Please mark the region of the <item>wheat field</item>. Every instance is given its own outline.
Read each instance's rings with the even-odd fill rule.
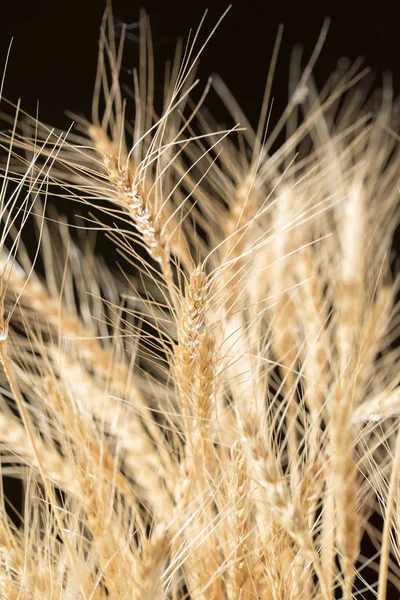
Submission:
[[[327,33],[325,25],[308,62],[294,61],[288,106],[271,126],[272,89],[282,32],[278,30],[257,129],[253,129],[223,82],[217,77],[205,83],[196,79],[196,63],[219,24],[202,21],[187,43],[178,43],[175,57],[166,65],[162,99],[156,98],[150,23],[143,12],[140,21],[140,59],[128,91],[119,83],[125,32],[117,40],[110,6],[103,17],[93,103],[68,131],[55,130],[1,96],[1,112],[7,126],[1,130],[0,261],[0,467],[3,477],[20,481],[23,489],[23,511],[16,516],[5,489],[0,488],[0,599],[8,600],[310,600],[400,597],[400,379],[398,278],[391,244],[399,219],[399,105],[387,80],[379,93],[370,94],[364,83],[366,71],[359,62],[335,71],[318,90],[311,74]],[[222,127],[206,109],[209,90],[219,95],[236,125]],[[56,207],[71,204],[73,218],[68,220]]]

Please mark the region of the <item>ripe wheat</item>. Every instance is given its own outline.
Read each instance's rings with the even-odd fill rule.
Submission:
[[[153,58],[148,17],[142,13],[140,25],[140,70],[134,71],[133,90],[124,98],[120,78],[124,40],[116,41],[111,11],[107,9],[101,29],[98,69],[90,120],[76,116],[73,130],[59,133],[1,98],[11,128],[1,132],[0,263],[0,442],[2,474],[22,481],[25,502],[19,524],[14,523],[5,491],[0,492],[0,599],[14,600],[78,599],[85,600],[242,600],[388,598],[390,590],[400,594],[400,357],[396,342],[400,312],[392,256],[392,241],[399,214],[399,108],[388,83],[376,95],[367,96],[360,63],[336,70],[318,93],[311,74],[327,32],[324,28],[306,68],[293,70],[288,105],[274,126],[269,123],[273,81],[281,31],[274,49],[258,126],[254,131],[220,79],[209,80],[199,96],[195,67],[208,39],[201,43],[204,21],[184,51],[179,43],[174,61],[166,70],[162,104],[154,96]],[[238,125],[221,128],[204,107],[211,87],[220,95]],[[75,207],[75,218],[69,222],[56,212],[59,200]],[[37,232],[37,252],[31,252],[26,231]],[[105,261],[104,246],[119,255]]]

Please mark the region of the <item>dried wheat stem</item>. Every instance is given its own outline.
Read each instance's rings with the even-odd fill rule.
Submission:
[[[105,483],[101,475],[101,465],[98,465],[90,454],[83,456],[77,456],[75,468],[78,497],[85,514],[84,523],[91,535],[91,545],[97,554],[101,575],[109,592],[117,598],[123,597],[127,590],[134,590],[133,574],[135,566],[135,561],[130,546],[131,529],[136,522],[143,527],[138,511],[134,512],[135,520],[131,511],[129,511],[125,523],[121,515],[114,508],[115,501],[113,488]]]
[[[294,208],[295,198],[291,190],[284,188],[280,198],[274,208],[274,228],[275,232],[271,250],[273,263],[271,274],[270,292],[278,301],[271,309],[271,322],[273,350],[278,364],[281,377],[284,383],[287,399],[287,428],[289,460],[292,466],[292,477],[295,484],[300,478],[298,448],[299,444],[297,427],[298,423],[295,370],[297,361],[298,349],[297,334],[298,326],[295,303],[290,289],[294,282],[295,267],[297,256],[288,256],[296,248],[295,241],[295,232],[289,232],[288,227]]]
[[[349,190],[347,198],[343,208],[343,217],[341,260],[338,289],[335,298],[335,303],[337,311],[337,344],[341,374],[347,369],[352,356],[357,339],[363,311],[365,307],[363,283],[364,279],[364,272],[362,256],[365,231],[365,211],[362,187],[354,183]]]
[[[208,487],[204,486],[204,477],[199,472],[193,454],[188,454],[181,463],[179,484],[176,489],[176,500],[174,522],[174,526],[179,535],[175,537],[171,550],[171,556],[179,555],[185,574],[185,579],[190,593],[200,600],[223,600],[221,582],[218,572],[220,561],[218,545],[214,522],[215,515],[212,508],[212,496]],[[174,580],[177,574],[175,570]]]
[[[146,423],[146,427],[153,438],[151,439],[134,411],[130,411],[130,415],[126,440],[135,440],[135,444],[127,444],[126,449],[129,456],[131,452],[137,453],[139,441],[143,446],[146,462],[153,454],[157,465],[161,456],[167,471],[172,474],[173,470],[170,464],[170,457],[163,449],[164,442],[160,430],[154,422],[145,400],[140,390],[134,384],[134,379],[128,367],[122,362],[116,362],[111,352],[101,346],[98,339],[86,330],[78,317],[67,313],[59,300],[51,297],[43,286],[37,282],[31,282],[15,272],[11,270],[7,285],[7,291],[17,296],[23,291],[23,295],[20,301],[25,303],[29,302],[29,307],[35,311],[57,332],[58,331],[77,347],[84,360],[88,362],[95,371],[95,375],[105,380],[109,377],[112,392],[123,397],[127,396]],[[91,403],[94,415],[107,418],[104,422],[114,424],[113,416],[114,410],[112,401],[107,398],[108,409],[101,410],[101,406],[97,402]],[[152,477],[153,484],[157,485],[157,478]],[[157,452],[152,440],[157,444]],[[138,476],[138,472],[135,468],[135,475]],[[136,460],[132,460],[132,464],[136,464]],[[142,462],[142,469],[146,465]],[[159,493],[163,495],[161,488]]]
[[[76,495],[75,476],[74,469],[60,455],[55,449],[41,441],[39,437],[33,434],[35,446],[38,452],[42,458],[41,462],[44,469],[43,473],[49,480],[62,489]],[[38,467],[35,454],[32,449],[30,441],[26,434],[24,427],[20,422],[7,416],[0,414],[0,442],[5,445],[8,450],[17,455],[30,462],[36,467]]]
[[[168,531],[161,525],[152,532],[150,539],[146,539],[143,544],[141,556],[136,562],[135,567],[135,585],[132,598],[134,600],[164,600],[167,596],[164,588],[163,579],[163,575],[168,553],[170,541]]]
[[[222,224],[225,241],[221,247],[223,254],[221,274],[219,282],[224,315],[224,339],[229,340],[229,345],[232,349],[228,355],[236,354],[240,351],[242,355],[240,363],[230,355],[230,362],[226,366],[226,380],[229,381],[230,377],[235,377],[237,400],[249,410],[262,411],[262,402],[257,402],[257,407],[253,406],[253,391],[249,392],[245,383],[239,383],[238,378],[243,380],[243,373],[255,372],[255,362],[251,357],[252,351],[250,337],[244,317],[243,309],[248,298],[246,260],[242,255],[250,245],[253,232],[251,224],[256,211],[256,197],[254,175],[249,172],[236,185],[235,192],[230,200],[229,210]],[[219,435],[229,443],[235,440],[237,433],[235,422],[235,413],[226,406],[223,402],[219,402],[218,408],[220,428]],[[228,265],[223,264],[227,261]]]
[[[321,558],[322,568],[327,588],[330,592],[330,599],[334,593],[335,579],[335,509],[333,497],[331,493],[332,487],[331,476],[327,476],[326,489],[324,496],[321,538]]]
[[[306,524],[299,508],[296,507],[291,497],[285,480],[280,472],[275,453],[267,449],[257,438],[252,431],[252,425],[242,424],[243,438],[243,443],[247,451],[250,470],[254,477],[257,483],[265,493],[265,497],[269,506],[280,525],[286,529],[301,546],[308,550],[312,550],[312,544],[311,539],[307,532]]]
[[[373,396],[360,404],[356,407],[352,415],[352,424],[356,424],[365,421],[378,421],[383,420],[392,416],[398,416],[400,413],[400,389],[397,388],[391,392],[382,392]]]
[[[105,527],[98,524],[104,511],[100,512],[94,512],[99,507],[98,503],[94,503],[94,509],[90,509],[90,501],[88,496],[86,505],[87,515],[86,524],[92,535],[92,545],[98,556],[98,561],[102,578],[107,589],[111,595],[117,598],[123,598],[126,593],[127,589],[133,591],[135,587],[132,573],[134,572],[135,564],[126,539],[119,527],[111,523]],[[95,499],[93,493],[91,499]]]
[[[226,585],[228,600],[251,600],[254,595],[254,584],[252,580],[251,558],[249,557],[250,509],[250,487],[246,469],[244,452],[239,441],[235,441],[231,449],[231,455],[229,477],[226,486],[226,493],[230,508],[229,514],[226,520],[228,547],[230,551]]]
[[[379,350],[384,336],[387,331],[393,299],[393,289],[388,286],[379,289],[377,293],[377,297],[372,307],[366,324],[360,336],[358,353],[356,352],[353,360],[348,369],[354,374],[353,393],[352,407],[356,410],[363,398],[366,387],[373,372],[374,364],[374,360]]]
[[[26,409],[11,367],[7,352],[8,325],[3,319],[3,315],[0,315],[0,361],[12,392],[14,396],[22,422],[32,448],[32,452],[35,458],[43,483],[45,489],[57,523],[60,534],[64,542],[69,558],[71,565],[75,564],[75,554],[67,537],[63,534],[64,526],[61,515],[57,509],[58,504],[53,490],[46,475],[46,471],[42,457],[37,447],[34,434],[30,422],[28,414]],[[85,590],[81,588],[82,597],[87,600]]]
[[[304,372],[307,382],[305,398],[315,421],[313,428],[318,432],[321,413],[325,403],[331,379],[330,364],[332,359],[330,355],[331,340],[327,330],[328,316],[327,303],[323,297],[323,283],[310,250],[303,250],[298,256],[296,263],[296,268],[303,294],[295,294],[297,318],[302,325],[305,337],[305,367]]]
[[[178,330],[178,344],[175,349],[175,370],[181,397],[182,411],[187,438],[183,466],[191,483],[185,490],[178,491],[181,498],[177,497],[177,516],[189,507],[193,510],[199,505],[199,514],[194,525],[186,525],[183,521],[183,537],[190,546],[203,529],[204,540],[196,543],[196,547],[190,550],[190,554],[185,561],[185,570],[189,588],[199,600],[222,599],[221,582],[218,573],[219,558],[215,531],[208,531],[215,515],[211,505],[213,479],[215,478],[217,465],[214,445],[210,433],[210,423],[214,413],[216,376],[216,356],[214,335],[205,322],[205,314],[207,297],[205,273],[198,267],[191,276],[182,305],[182,313]],[[204,505],[198,503],[201,498]]]
[[[293,301],[289,293],[280,293],[278,304],[271,309],[274,314],[272,323],[273,331],[273,348],[279,364],[279,369],[287,394],[287,422],[288,448],[289,460],[292,467],[292,472],[295,481],[299,479],[298,452],[297,413],[296,392],[296,380],[295,369],[297,357],[297,344],[295,335],[296,327],[296,313]]]
[[[185,535],[187,542],[187,554],[185,558],[184,567],[186,580],[191,595],[199,600],[224,600],[223,583],[220,571],[221,558],[218,543],[218,538],[213,529],[214,527],[211,520],[212,514],[210,510],[199,509],[198,523],[192,527],[190,526],[186,528]]]
[[[76,361],[71,359],[68,353],[51,348],[51,355],[54,355],[55,366],[59,371],[59,376],[67,382],[68,388],[73,390],[74,397],[81,398],[81,402],[85,410],[90,411],[93,415],[118,442],[123,454],[125,469],[128,475],[134,479],[135,483],[139,486],[141,494],[152,507],[156,515],[163,519],[168,519],[172,510],[172,497],[171,492],[176,476],[173,463],[164,447],[155,445],[143,428],[135,413],[123,405],[112,404],[105,388]],[[168,472],[168,477],[165,481],[165,488],[161,482]]]
[[[398,492],[400,473],[400,434],[397,432],[397,437],[395,450],[386,504],[384,519],[384,523],[380,555],[378,593],[378,600],[386,600],[387,591],[389,559],[391,542],[390,537],[396,496]]]
[[[46,388],[46,401],[56,420],[58,426],[64,426],[65,430],[75,446],[80,448],[80,451],[87,454],[94,463],[98,465],[100,472],[104,478],[110,485],[114,485],[125,497],[132,507],[136,508],[137,502],[136,496],[126,478],[116,466],[116,459],[111,454],[104,439],[99,438],[98,432],[93,432],[88,426],[90,423],[91,415],[81,415],[78,411],[74,411],[67,394],[59,382],[56,383],[52,378],[48,378]]]
[[[252,189],[252,178],[249,174],[237,187],[235,197],[226,219],[222,225],[227,242],[223,246],[227,260],[231,261],[236,258],[223,272],[223,286],[225,307],[227,318],[236,305],[243,286],[245,275],[245,271],[246,259],[241,257],[249,242],[249,235],[252,230],[250,226],[250,220],[255,210],[255,195]]]
[[[318,578],[324,599],[329,596],[319,557],[315,549],[311,533],[305,518],[296,499],[292,497],[277,461],[276,454],[264,444],[259,441],[253,431],[253,425],[241,422],[242,439],[247,452],[249,471],[257,484],[263,490],[264,495],[258,498],[258,507],[261,514],[268,508],[276,520],[313,562],[313,567]]]
[[[95,338],[95,332],[87,331],[79,318],[75,315],[68,314],[59,299],[53,298],[39,282],[32,282],[11,270],[7,284],[7,291],[18,297],[23,292],[20,302],[28,305],[30,309],[36,311],[41,318],[56,331],[60,330],[63,335],[79,349],[84,360],[88,361],[95,370],[98,376],[106,378],[112,364],[113,370],[112,383],[120,393],[124,393],[128,381],[133,380],[124,364],[115,364],[111,353],[101,346],[99,340]],[[140,391],[135,387],[134,391],[138,406],[142,406],[145,411],[146,404]],[[147,410],[145,416],[148,417]]]
[[[354,441],[351,429],[351,405],[343,385],[343,381],[339,380],[335,390],[329,427],[330,435],[330,459],[332,466],[332,490],[335,506],[336,541],[340,554],[341,562],[345,578],[345,597],[350,599],[354,576],[354,565],[359,553],[360,539],[360,517],[357,506],[358,487],[357,482],[357,468],[354,462]]]
[[[354,566],[358,556],[361,536],[360,521],[357,505],[358,488],[357,481],[357,470],[354,460],[354,436],[350,426],[354,400],[351,372],[353,354],[359,343],[363,312],[365,305],[365,296],[363,285],[365,272],[362,257],[366,220],[362,186],[355,183],[350,186],[342,211],[344,219],[341,234],[341,253],[338,276],[339,284],[335,298],[337,342],[337,347],[340,375],[334,387],[333,394],[329,404],[330,460],[332,465],[332,476],[330,480],[335,508],[336,541],[344,575],[344,595],[347,600],[351,597],[355,571]]]

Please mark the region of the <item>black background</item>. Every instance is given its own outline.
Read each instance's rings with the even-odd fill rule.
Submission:
[[[329,15],[331,22],[328,37],[315,70],[317,80],[324,81],[342,55],[352,60],[363,55],[366,64],[374,70],[378,85],[385,70],[392,72],[395,91],[400,91],[400,69],[398,43],[400,29],[395,7],[396,3],[347,1],[329,2],[316,2],[296,0],[236,0],[202,56],[199,72],[204,82],[210,73],[217,72],[225,81],[253,121],[258,113],[271,53],[279,24],[284,23],[284,35],[280,53],[273,94],[278,100],[287,88],[290,54],[295,44],[302,43],[307,57],[313,49],[325,17]],[[69,123],[63,116],[63,110],[68,109],[89,114],[96,62],[98,33],[106,0],[73,0],[62,2],[42,0],[29,2],[15,0],[2,5],[0,15],[0,60],[4,60],[9,42],[13,37],[13,44],[7,72],[5,95],[11,99],[22,98],[24,108],[36,110],[36,101],[40,99],[40,114],[42,119],[57,125]],[[202,34],[210,30],[230,2],[223,0],[193,0],[185,3],[180,0],[113,0],[113,12],[116,17],[128,23],[137,22],[140,7],[144,7],[150,15],[157,63],[161,64],[172,55],[177,37],[186,38],[191,28],[196,28],[207,6],[210,10]],[[124,65],[133,66],[138,55],[134,42],[126,45]]]
[[[283,22],[284,32],[273,91],[278,117],[286,102],[290,55],[295,44],[302,44],[306,58],[313,50],[325,17],[331,18],[327,40],[313,74],[321,85],[329,75],[340,57],[346,56],[352,61],[362,55],[375,74],[375,85],[380,86],[384,72],[391,72],[396,96],[400,91],[400,66],[398,44],[400,29],[394,2],[322,2],[278,0],[258,1],[237,0],[208,45],[201,59],[198,73],[204,84],[209,75],[216,72],[222,77],[237,99],[252,123],[256,123],[259,111],[271,54],[279,24]],[[67,128],[71,120],[63,113],[67,109],[90,117],[91,98],[96,68],[98,34],[105,4],[104,0],[42,1],[2,3],[0,11],[0,62],[4,62],[11,37],[13,42],[5,79],[4,96],[13,101],[22,98],[22,108],[34,114],[39,106],[39,117],[50,125]],[[203,31],[202,40],[227,7],[229,2],[209,0],[193,0],[185,3],[177,0],[114,0],[113,5],[114,16],[129,24],[138,20],[140,7],[145,8],[150,16],[155,47],[155,58],[161,69],[166,59],[172,57],[177,37],[186,38],[191,28],[196,28],[206,8],[210,9]],[[137,65],[138,49],[136,43],[127,41],[123,64],[127,69]],[[218,118],[226,117],[220,103],[211,96],[208,105]],[[397,253],[400,247],[398,234],[394,243]],[[397,598],[399,594],[389,591],[388,598]]]

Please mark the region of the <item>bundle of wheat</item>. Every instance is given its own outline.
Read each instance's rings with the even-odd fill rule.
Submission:
[[[111,11],[107,10],[101,32],[99,60],[91,120],[77,118],[75,129],[61,134],[16,108],[11,129],[0,134],[4,153],[0,206],[0,431],[2,473],[23,482],[25,508],[17,526],[11,516],[5,492],[0,490],[0,597],[7,599],[269,600],[386,597],[388,583],[400,592],[400,436],[400,417],[397,280],[392,271],[391,244],[398,217],[399,110],[388,86],[371,100],[365,97],[359,63],[334,73],[319,93],[310,75],[326,34],[325,27],[308,63],[293,82],[289,103],[273,129],[267,125],[280,34],[275,45],[258,127],[254,132],[220,80],[209,81],[199,97],[194,90],[196,61],[203,50],[200,27],[183,55],[179,45],[174,64],[167,70],[161,111],[154,100],[153,61],[147,16],[141,15],[140,66],[131,96],[123,97],[119,81],[124,39],[116,43]],[[219,128],[203,106],[212,85],[241,124],[229,129]],[[76,219],[69,223],[55,212],[60,198],[76,207]],[[33,255],[23,238],[28,227],[37,231],[37,251]],[[111,243],[117,254],[107,262],[101,244]],[[126,102],[135,107],[134,121],[126,117]]]

